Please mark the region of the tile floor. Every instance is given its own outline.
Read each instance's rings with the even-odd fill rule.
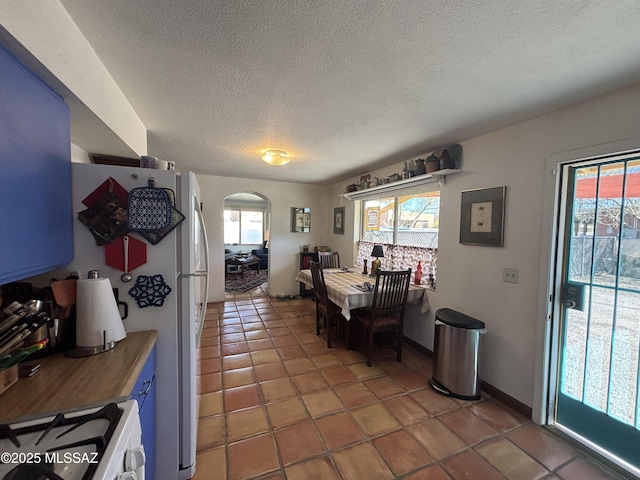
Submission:
[[[259,479],[320,480],[382,480],[398,478],[413,480],[571,479],[580,480],[621,478],[565,442],[489,397],[473,402],[455,400],[434,392],[427,382],[431,372],[431,360],[410,348],[405,348],[402,363],[397,363],[391,349],[378,349],[374,365],[369,369],[360,353],[348,350],[339,341],[329,350],[323,338],[315,335],[315,307],[310,299],[281,300],[267,296],[265,284],[245,294],[229,294],[225,302],[209,305],[200,349],[200,409],[196,479],[219,480]]]

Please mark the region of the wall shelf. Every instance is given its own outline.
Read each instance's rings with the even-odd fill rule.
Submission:
[[[440,185],[446,184],[446,176],[461,172],[461,170],[453,169],[447,169],[445,170],[439,170],[435,172],[416,176],[401,180],[357,191],[344,193],[341,196],[351,200],[355,200],[376,195],[390,193],[410,187],[418,186],[436,182]]]

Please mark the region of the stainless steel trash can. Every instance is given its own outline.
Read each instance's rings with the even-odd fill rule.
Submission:
[[[442,308],[436,311],[435,326],[433,375],[429,381],[433,388],[443,394],[466,400],[475,400],[480,398],[480,387],[479,369],[483,335],[486,331],[484,322],[449,308]]]

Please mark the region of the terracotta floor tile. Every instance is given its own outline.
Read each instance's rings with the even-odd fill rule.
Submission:
[[[437,418],[433,418],[407,427],[407,431],[413,435],[430,454],[433,457],[437,460],[441,460],[468,447],[442,423]]]
[[[284,327],[274,328],[268,328],[268,332],[271,338],[278,337],[286,336],[291,334],[290,330],[287,327],[283,326]]]
[[[458,409],[437,417],[446,425],[468,445],[474,445],[484,440],[497,435],[496,431],[467,409]]]
[[[380,399],[383,399],[398,395],[405,393],[405,390],[401,386],[394,382],[391,378],[385,376],[383,377],[375,378],[364,382],[367,387]]]
[[[317,418],[324,415],[342,410],[345,408],[333,390],[324,390],[326,391],[315,392],[301,396],[303,401],[312,418]]]
[[[285,470],[287,480],[340,480],[341,478],[335,469],[331,461],[328,457],[324,457],[288,467]]]
[[[200,382],[200,392],[202,394],[211,392],[220,391],[222,388],[222,375],[219,371],[214,373],[201,375],[199,380]]]
[[[328,351],[337,350],[339,346],[336,341],[332,341],[332,349],[328,349],[325,341],[321,341],[323,342],[307,343],[302,345],[306,352],[309,357],[313,357],[321,355]]]
[[[334,386],[353,382],[357,380],[356,376],[353,373],[349,368],[345,366],[338,367],[329,369],[323,369],[322,372],[323,376],[324,376],[329,384]]]
[[[251,384],[243,386],[224,390],[224,407],[226,412],[229,412],[259,405],[261,401],[260,393],[257,384]]]
[[[279,464],[273,438],[269,435],[264,435],[235,443],[228,446],[228,480],[243,480],[265,474],[279,468]]]
[[[411,397],[415,399],[420,405],[431,413],[437,415],[460,408],[459,404],[451,398],[437,392],[431,388],[428,388],[410,393]]]
[[[475,450],[493,466],[497,470],[510,480],[535,480],[543,477],[549,473],[544,467],[508,440],[503,437],[488,441],[476,447]]]
[[[200,399],[199,416],[202,417],[224,413],[223,400],[223,395],[221,391],[216,392],[207,393],[200,395]]]
[[[360,382],[357,382],[352,384],[338,386],[335,390],[345,405],[350,408],[354,408],[370,404],[378,401],[378,399],[367,386]]]
[[[352,411],[352,414],[357,422],[365,433],[370,436],[373,436],[399,429],[401,426],[389,412],[381,403],[375,403],[375,404],[363,407]]]
[[[309,358],[298,358],[294,359],[286,360],[284,362],[285,367],[291,376],[305,373],[317,371],[317,368]]]
[[[332,353],[327,353],[329,354],[324,354],[312,357],[311,359],[316,366],[321,369],[329,368],[343,365],[342,361],[336,356]]]
[[[227,335],[227,334],[238,333],[242,333],[244,332],[243,325],[240,323],[235,323],[237,324],[223,325],[220,329],[221,333]]]
[[[394,381],[403,387],[406,391],[410,391],[417,390],[429,387],[427,378],[412,370],[407,370],[409,371],[405,371],[392,374],[390,376]]]
[[[577,456],[576,451],[560,439],[547,432],[541,427],[534,425],[525,425],[514,430],[508,433],[506,437],[515,444],[550,470],[554,470],[559,466],[566,463],[573,457]]]
[[[309,331],[305,331],[307,332],[299,333],[295,334],[296,337],[299,343],[303,345],[308,344],[313,344],[317,342],[318,341],[318,337],[316,334]],[[322,344],[321,346],[326,349],[326,344]]]
[[[349,414],[345,412],[327,416],[320,419],[316,420],[316,425],[330,450],[336,450],[351,444],[364,440],[366,437],[358,425]]]
[[[263,338],[265,339],[248,340],[247,343],[248,347],[251,352],[255,352],[255,351],[271,349],[275,348],[275,346],[270,338]]]
[[[200,347],[219,346],[220,340],[219,342],[219,337],[215,337],[211,336],[213,337],[202,337],[200,343]]]
[[[309,416],[302,401],[298,396],[294,397],[268,404],[266,407],[268,416],[272,426],[274,429],[300,422],[304,420],[308,420]]]
[[[344,479],[389,480],[395,478],[394,474],[391,472],[378,452],[371,444],[367,442],[332,453],[332,455]]]
[[[269,349],[265,350],[255,351],[251,353],[251,357],[254,365],[258,365],[279,362],[281,361],[280,357],[276,349]]]
[[[398,431],[373,439],[373,444],[391,468],[396,476],[400,476],[418,468],[433,462],[433,458],[424,449],[413,437],[404,431]]]
[[[315,371],[308,373],[292,377],[292,379],[297,389],[300,394],[304,394],[323,389],[326,389],[328,385],[327,382],[319,372]]]
[[[259,434],[264,433],[268,431],[267,417],[262,407],[255,407],[226,414],[227,436],[227,441],[231,442]]]
[[[224,415],[216,415],[214,416],[201,417],[198,422],[197,451],[204,450],[224,444],[225,438],[225,419]]]
[[[456,480],[473,480],[477,479],[488,480],[504,480],[504,477],[498,473],[495,469],[478,454],[474,451],[469,449],[445,460],[441,464],[450,475]]]
[[[439,464],[435,464],[422,469],[410,475],[405,476],[403,480],[450,480],[451,478],[446,472]],[[478,478],[476,477],[472,477],[473,479]]]
[[[263,330],[266,330],[266,327],[257,314],[250,316],[244,314],[244,311],[242,314],[242,327],[244,332]]]
[[[222,358],[222,366],[223,370],[232,370],[251,366],[251,356],[247,352],[242,354],[234,355],[227,355]]]
[[[265,403],[268,403],[289,397],[296,396],[297,393],[290,379],[288,378],[282,378],[261,382],[260,385]]]
[[[277,349],[282,359],[286,361],[294,359],[309,358],[306,352],[295,340],[295,344],[285,346],[277,347]],[[286,337],[279,337],[282,338],[288,338]]]
[[[522,417],[509,411],[505,408],[493,401],[485,401],[473,405],[468,409],[497,431],[501,433],[514,428],[518,426],[529,422]]]
[[[221,357],[214,357],[216,358],[205,359],[201,359],[199,363],[200,367],[200,374],[205,374],[219,372],[221,371]]]
[[[250,346],[251,346],[251,341],[256,340],[265,339],[269,339],[270,337],[269,333],[264,329],[260,330],[253,330],[245,331],[245,336]]]
[[[224,334],[224,333],[220,336],[221,340],[221,344],[223,345],[232,343],[236,343],[245,341],[245,338],[244,333],[236,333]]]
[[[308,421],[285,427],[274,432],[274,434],[282,462],[285,467],[299,461],[317,456],[326,451],[322,440],[311,421]]]
[[[381,369],[374,365],[373,364],[371,368],[367,366],[366,362],[361,362],[363,363],[358,363],[349,365],[349,370],[354,374],[356,378],[360,380],[364,380],[383,375],[384,373]]]
[[[586,460],[582,458],[578,458],[556,471],[557,476],[564,480],[603,480],[617,478],[622,478],[600,467],[594,463]]]
[[[391,398],[383,401],[383,404],[392,415],[404,426],[410,425],[430,418],[432,415],[427,411],[416,401],[408,395],[403,395]]]
[[[230,355],[240,354],[249,352],[247,343],[244,341],[236,343],[223,345],[221,347],[221,354],[225,356]]]
[[[362,362],[366,359],[360,352],[353,350],[343,350],[345,351],[336,352],[335,354],[345,365],[349,365]]]
[[[224,388],[231,388],[250,384],[255,382],[252,366],[247,368],[244,368],[233,370],[224,371],[222,374],[222,380]]]
[[[210,346],[208,347],[202,347],[199,349],[200,355],[200,359],[207,359],[219,357],[221,352],[224,349],[222,349],[217,346]]]
[[[197,467],[194,479],[327,480],[356,479],[449,480],[540,479],[581,480],[621,478],[562,440],[487,395],[477,401],[464,401],[438,394],[427,384],[433,369],[433,361],[405,343],[402,362],[397,362],[389,345],[375,348],[373,368],[367,367],[362,351],[346,350],[343,339],[334,340],[331,350],[327,348],[325,338],[315,335],[315,305],[311,299],[275,300],[266,294],[267,283],[240,294],[225,293],[225,301],[208,305],[202,347],[198,351],[198,390],[200,397]]]
[[[277,363],[273,363],[261,365],[256,365],[254,368],[255,375],[258,382],[261,382],[278,378],[282,378],[288,376],[283,364],[279,362]]]
[[[200,480],[227,479],[227,463],[225,447],[219,447],[212,449],[198,452],[196,455],[196,462],[197,466],[195,474],[192,478],[192,480]]]

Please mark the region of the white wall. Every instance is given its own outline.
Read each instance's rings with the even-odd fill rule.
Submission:
[[[462,173],[450,176],[441,190],[440,230],[438,260],[437,291],[428,293],[432,309],[426,317],[407,324],[406,332],[409,337],[428,348],[433,349],[433,316],[438,307],[451,307],[486,322],[488,332],[485,337],[481,375],[484,380],[523,403],[534,407],[534,377],[541,377],[535,358],[543,356],[541,334],[544,327],[546,305],[544,299],[545,278],[540,278],[541,265],[549,264],[549,239],[540,232],[550,232],[553,211],[543,210],[545,181],[549,180],[551,172],[545,170],[545,161],[548,156],[602,144],[637,138],[640,130],[640,85],[614,93],[464,142],[463,149]],[[461,190],[496,186],[507,185],[504,248],[463,245],[458,242]],[[511,284],[502,282],[502,270],[505,266],[519,269],[519,284]],[[333,186],[329,195],[330,200],[344,191],[344,186],[358,179],[354,178]],[[353,206],[347,206],[347,219],[353,218]],[[380,177],[386,173],[370,172]]]
[[[299,268],[299,253],[303,244],[320,245],[327,244],[327,230],[333,224],[327,209],[327,187],[318,185],[252,180],[237,178],[197,175],[200,186],[210,251],[210,269],[211,273],[209,293],[209,301],[224,301],[224,253],[223,214],[225,197],[235,193],[248,192],[262,195],[270,201],[271,211],[269,246],[269,291],[270,295],[289,294],[296,294],[300,291],[298,284],[294,279]],[[311,224],[310,233],[290,233],[290,207],[307,207],[311,209]],[[283,169],[283,176],[286,176],[286,167],[273,167]]]
[[[104,153],[111,147],[111,155],[136,156],[147,154],[146,128],[94,51],[61,4],[57,1],[31,2],[0,1],[0,40],[63,97],[69,106],[72,118],[72,141],[88,151]],[[23,49],[29,52],[23,56]],[[96,136],[96,128],[100,133]]]

